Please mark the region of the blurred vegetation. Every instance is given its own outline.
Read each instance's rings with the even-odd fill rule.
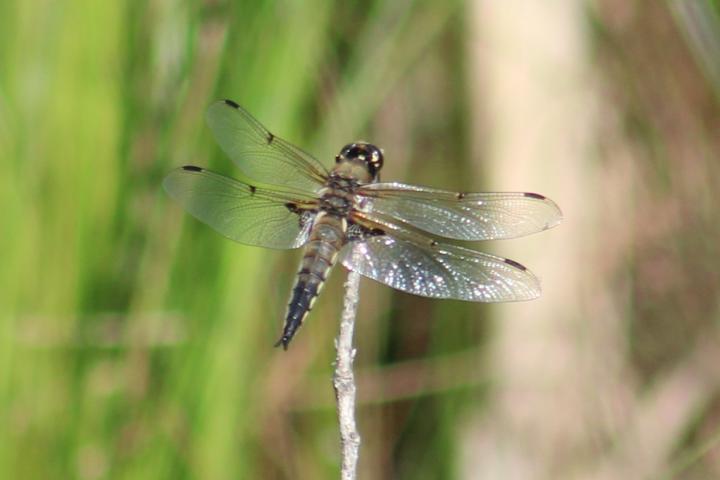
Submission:
[[[233,244],[183,213],[159,189],[163,176],[176,165],[194,163],[232,174],[233,167],[214,144],[204,123],[204,108],[217,98],[233,98],[279,135],[328,160],[346,142],[363,137],[386,149],[385,178],[442,187],[478,190],[487,186],[473,160],[471,96],[483,86],[468,84],[468,6],[456,1],[361,2],[168,0],[113,2],[4,0],[0,5],[0,194],[4,224],[0,244],[0,478],[150,478],[337,478],[339,463],[331,370],[343,272],[338,268],[307,323],[287,353],[271,348],[279,331],[299,253],[274,252]],[[718,339],[718,189],[720,152],[718,2],[707,2],[698,12],[665,2],[654,8],[617,0],[589,1],[585,18],[595,73],[606,103],[613,105],[613,137],[631,150],[636,183],[629,218],[632,239],[609,295],[631,299],[622,316],[630,372],[645,389],[658,384],[665,374],[699,352],[704,339]],[[485,360],[491,333],[488,309],[460,302],[436,302],[393,292],[364,282],[357,336],[362,478],[474,478],[460,468],[464,424],[485,408],[494,373]],[[666,471],[701,479],[720,476],[716,442],[719,407],[716,382],[699,410],[676,438]],[[615,150],[610,141],[597,141],[597,161],[610,170],[629,160],[604,154]],[[593,257],[574,267],[592,270],[604,260]],[[598,177],[598,192],[610,185]]]
[[[330,373],[338,291],[330,289],[307,329],[287,355],[271,348],[280,325],[298,255],[273,253],[231,244],[171,206],[158,187],[165,173],[178,164],[196,163],[232,173],[231,165],[212,142],[203,121],[205,105],[218,98],[234,98],[284,137],[330,158],[341,145],[363,132],[369,137],[369,119],[423,55],[436,57],[439,43],[459,44],[457,6],[452,2],[434,5],[310,1],[299,5],[288,2],[25,2],[2,2],[0,150],[6,170],[0,181],[7,228],[2,236],[0,406],[4,428],[0,430],[0,478],[271,478],[276,477],[333,478],[338,466]],[[309,375],[323,382],[316,405],[296,406],[293,401]],[[379,337],[376,355],[392,357],[396,348]],[[432,466],[438,476],[449,470],[450,461]]]

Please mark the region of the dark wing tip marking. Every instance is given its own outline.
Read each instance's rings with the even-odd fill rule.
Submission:
[[[504,262],[510,265],[523,271],[526,271],[527,269],[526,267],[519,263],[513,260],[509,259],[504,259]]]
[[[192,165],[186,165],[181,168],[186,171],[198,172],[202,172],[204,168]]]
[[[251,195],[254,195],[256,191],[256,187],[252,185],[249,185],[249,190],[250,188]]]
[[[273,141],[275,137],[274,136],[272,133],[268,132],[267,141],[268,145],[270,145]]]
[[[540,200],[544,200],[548,197],[546,197],[540,194],[529,192],[527,192],[523,194],[526,197],[532,198]]]
[[[232,107],[237,109],[240,108],[239,104],[229,99],[225,99],[224,102],[226,104]]]
[[[458,192],[456,195],[457,200],[462,200],[466,195],[466,193],[464,192]]]

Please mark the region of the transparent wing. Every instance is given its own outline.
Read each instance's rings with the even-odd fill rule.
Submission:
[[[501,302],[531,300],[540,296],[540,281],[525,267],[514,261],[449,244],[439,243],[412,230],[395,224],[375,222],[359,216],[356,220],[367,234],[346,245],[341,253],[341,261],[344,266],[365,276],[399,290],[421,296],[436,298],[447,298],[481,302]]]
[[[366,213],[379,214],[390,216],[427,232],[444,237],[461,240],[486,240],[514,238],[542,231],[553,227],[560,223],[563,215],[557,205],[551,200],[541,195],[533,193],[470,193],[452,192],[398,183],[378,183],[366,185],[360,188],[358,193],[366,199],[363,209]]]
[[[286,141],[272,134],[240,106],[229,100],[214,102],[208,109],[206,116],[208,124],[221,148],[236,164],[245,175],[261,183],[279,185],[309,192],[315,192],[321,188],[328,174],[327,170],[312,156]]]
[[[164,180],[163,185],[168,194],[177,201],[193,216],[209,225],[223,235],[233,240],[244,244],[279,249],[288,249],[300,247],[306,242],[315,214],[310,210],[314,204],[313,198],[256,187],[195,166],[185,166],[172,171]]]

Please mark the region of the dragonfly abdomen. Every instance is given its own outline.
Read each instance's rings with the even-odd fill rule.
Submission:
[[[331,268],[335,262],[339,251],[345,243],[346,222],[344,218],[319,212],[316,218],[309,237],[297,276],[296,282],[291,294],[282,336],[275,346],[282,345],[286,350],[288,345],[310,311],[326,280]]]

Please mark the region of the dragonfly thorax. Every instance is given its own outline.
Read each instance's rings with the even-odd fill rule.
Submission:
[[[335,179],[331,178],[328,187],[322,190],[319,204],[320,210],[337,217],[348,217],[353,206],[353,191],[356,186],[352,186],[354,182],[348,182],[344,179]]]

